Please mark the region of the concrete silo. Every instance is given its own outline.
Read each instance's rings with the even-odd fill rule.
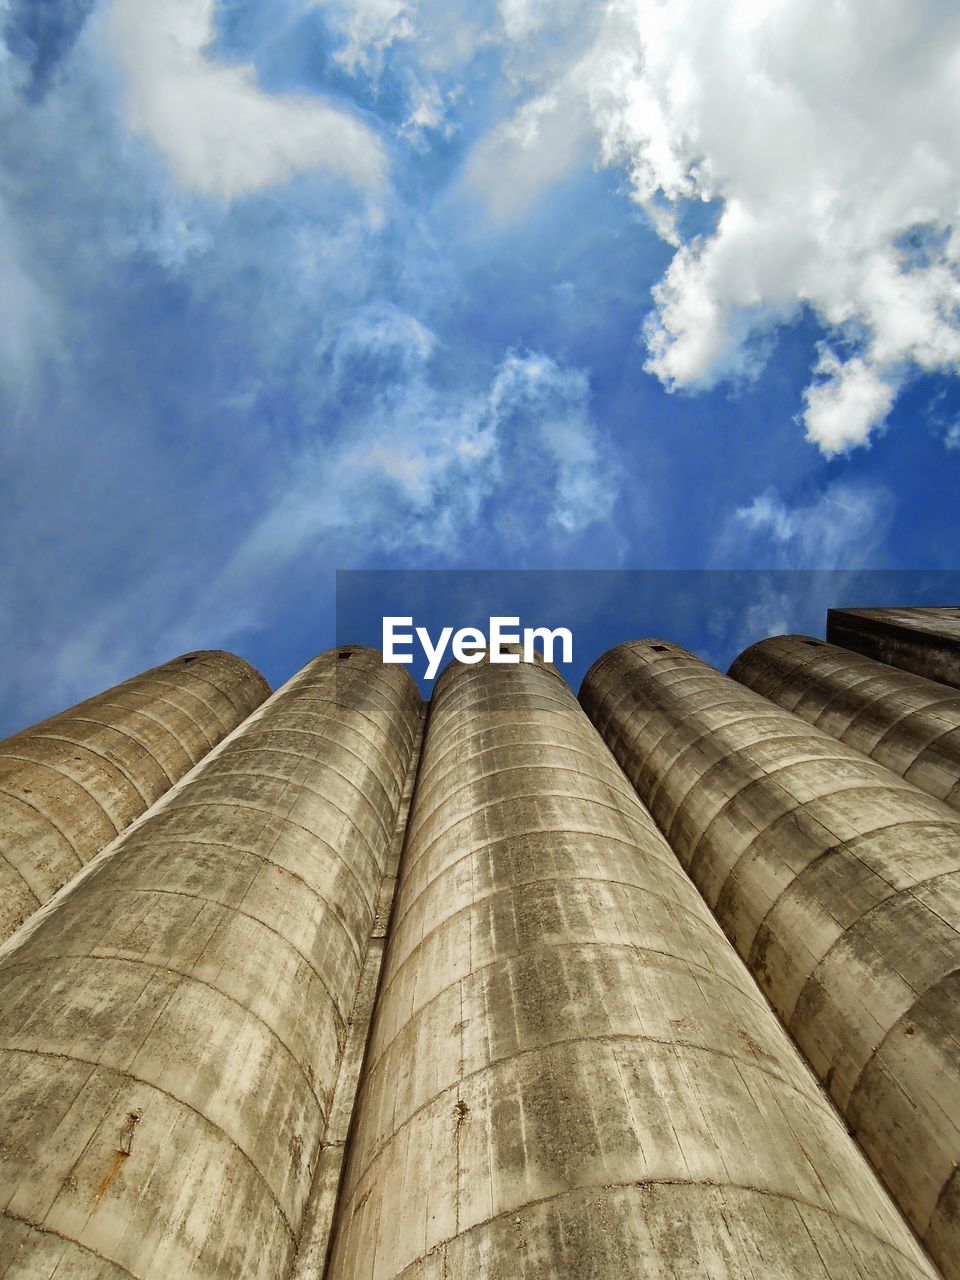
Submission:
[[[0,742],[0,943],[210,751],[269,695],[269,686],[247,662],[226,652],[204,651],[179,656]]]
[[[0,960],[0,1276],[12,1278],[250,1280],[280,1280],[293,1259],[334,1096],[347,1029],[421,720],[420,698],[408,674],[366,650],[339,650],[321,655],[263,705],[182,784],[9,944]]]
[[[858,609],[829,609],[827,617],[827,641],[844,647],[910,672],[960,688],[960,607],[893,607]]]
[[[714,670],[676,645],[646,641],[617,646],[595,663],[585,678],[580,699],[676,852],[936,1261],[950,1280],[960,1276],[960,943],[960,821],[956,813],[878,764]]]
[[[746,650],[733,662],[728,675],[751,689],[861,751],[952,807],[960,811],[960,690],[891,667],[867,657],[809,637],[792,635],[764,639]]]
[[[327,1280],[504,1280],[508,1277],[684,1277],[864,1280],[936,1274],[799,1054],[558,673],[544,665],[483,665],[448,667],[433,695],[408,829],[375,1019],[361,1078]]]

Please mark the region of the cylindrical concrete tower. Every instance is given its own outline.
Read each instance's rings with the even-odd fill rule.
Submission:
[[[0,943],[238,725],[270,694],[269,686],[247,662],[226,652],[206,651],[187,654],[148,671],[0,742]]]
[[[861,751],[955,809],[960,810],[960,690],[891,667],[864,656],[810,637],[791,635],[765,639],[747,649],[733,662],[728,675],[751,689]]]
[[[879,765],[723,675],[675,645],[645,641],[618,646],[602,657],[586,675],[580,698],[660,827],[947,1277],[960,1277],[960,933],[960,820],[953,811]]]
[[[340,650],[321,655],[264,705],[180,787],[58,898],[0,959],[0,1273],[27,1280],[69,1275],[74,1280],[279,1280],[291,1262],[338,1071],[342,1046],[420,716],[420,700],[409,674],[367,650]]]
[[[355,1113],[327,1280],[503,1280],[508,1277],[683,1277],[863,1280],[935,1274],[862,1155],[558,673],[544,665],[484,665],[449,667],[433,694],[378,1003]]]

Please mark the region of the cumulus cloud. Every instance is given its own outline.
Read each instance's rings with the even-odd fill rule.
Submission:
[[[161,151],[178,181],[186,188],[228,200],[284,181],[301,172],[325,170],[343,177],[362,188],[373,189],[382,183],[386,166],[383,148],[371,130],[349,114],[313,97],[269,94],[259,87],[253,67],[216,61],[207,51],[215,36],[215,0],[112,0],[108,18],[111,43],[125,74],[130,127],[150,138]]]
[[[670,0],[608,0],[596,35],[544,86],[541,79],[512,123],[518,154],[556,145],[547,107],[561,120],[569,98],[586,102],[599,139],[601,163],[625,168],[633,195],[676,254],[654,293],[655,310],[645,329],[649,369],[669,388],[701,389],[755,373],[768,353],[761,339],[809,307],[832,336],[802,411],[807,435],[828,456],[865,443],[886,417],[900,387],[913,371],[956,373],[960,368],[960,77],[960,10],[939,0],[886,0],[874,6],[801,0]],[[549,6],[536,0],[501,0],[506,35],[527,42],[550,35]],[[718,213],[713,229],[685,235],[683,211],[706,203]],[[550,177],[548,161],[527,155],[527,169]]]
[[[805,405],[804,417],[808,438],[817,443],[827,456],[843,452],[852,445],[868,440],[872,431],[883,424],[895,398],[896,380],[884,375],[876,363],[857,358],[841,361],[831,349],[823,347],[815,371],[822,379],[809,386],[804,393]]]
[[[893,514],[893,498],[887,489],[877,485],[834,483],[808,502],[789,504],[772,487],[739,508],[725,524],[718,542],[718,560],[725,565],[762,565],[769,568],[812,569],[835,569],[870,564],[882,545]]]

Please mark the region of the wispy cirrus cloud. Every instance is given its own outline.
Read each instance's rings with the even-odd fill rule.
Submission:
[[[315,577],[324,566],[437,564],[475,568],[499,564],[508,550],[513,565],[532,564],[610,541],[618,479],[591,413],[589,383],[582,370],[563,367],[542,353],[507,351],[484,388],[443,390],[430,369],[436,339],[414,318],[376,305],[334,340],[331,356],[337,379],[354,385],[361,368],[370,388],[364,404],[356,406],[349,434],[331,447],[311,438],[278,469],[260,514],[186,613],[165,630],[166,648],[183,647],[229,613],[235,632],[266,626],[284,588]],[[332,401],[337,393],[333,383],[327,389]]]
[[[894,500],[890,491],[882,485],[839,481],[828,485],[811,499],[789,503],[772,487],[736,509],[722,528],[717,546],[717,561],[724,566],[830,570],[872,564],[882,546],[893,514]]]
[[[332,341],[330,355],[334,378],[325,391],[335,401],[340,383],[355,386],[360,370],[369,390],[354,407],[350,432],[330,448],[312,440],[288,460],[267,513],[240,548],[229,572],[240,580],[275,576],[284,562],[332,537],[355,558],[373,551],[437,555],[446,561],[472,564],[496,559],[505,546],[522,539],[526,559],[549,543],[560,544],[610,520],[619,484],[591,413],[589,381],[582,370],[564,367],[540,352],[507,351],[484,388],[443,390],[430,370],[437,337],[411,316],[377,305],[365,310]]]

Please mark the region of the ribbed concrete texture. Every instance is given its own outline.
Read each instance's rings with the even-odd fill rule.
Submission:
[[[960,1277],[960,1053],[960,820],[954,812],[878,764],[714,670],[676,645],[646,641],[622,645],[604,655],[585,676],[581,700],[707,901],[947,1277]]]
[[[323,654],[264,705],[190,779],[73,884],[0,961],[0,1276],[36,1280],[141,1277],[157,1280],[279,1280],[292,1261],[330,1104],[401,795],[420,721],[419,695],[403,668],[382,666],[378,653],[355,650]]]
[[[226,652],[208,651],[182,655],[0,742],[0,943],[238,725],[270,694],[269,686],[247,662]]]
[[[377,1011],[357,1101],[328,1280],[503,1280],[518,1276],[623,1280],[627,1277],[865,1278],[934,1275],[910,1232],[567,687],[551,667],[486,665],[448,668],[434,694],[408,832]]]
[[[294,1266],[289,1280],[324,1280],[337,1199],[342,1174],[347,1140],[355,1102],[360,1072],[369,1035],[384,956],[387,932],[396,891],[398,867],[406,829],[422,736],[422,724],[408,772],[400,807],[354,1003],[349,1020],[347,1037],[331,1104],[328,1112],[317,1166]]]
[[[827,619],[827,641],[921,676],[960,688],[960,607],[934,607],[855,609],[829,609]]]
[[[747,649],[732,663],[729,676],[867,755],[955,809],[960,811],[960,691],[810,637],[790,635],[765,639]]]

